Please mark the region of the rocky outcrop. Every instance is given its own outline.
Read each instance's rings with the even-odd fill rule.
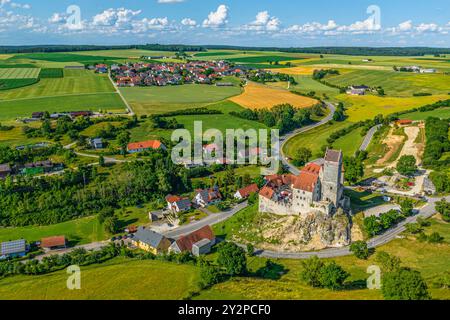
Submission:
[[[257,238],[259,243],[254,243],[254,245],[261,249],[284,251],[300,251],[319,250],[331,247],[341,247],[349,245],[351,240],[351,225],[349,217],[341,209],[331,217],[323,213],[317,212],[312,213],[303,218],[296,216],[287,216],[283,217],[267,214],[264,217],[262,222],[253,228],[248,228],[246,233],[250,232],[254,235],[253,239]],[[237,238],[237,240],[246,240]]]

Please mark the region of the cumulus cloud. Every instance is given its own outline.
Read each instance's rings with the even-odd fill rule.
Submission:
[[[195,20],[188,18],[184,18],[183,20],[182,18],[181,24],[185,26],[188,26],[193,27],[197,26],[197,22]]]
[[[443,29],[436,24],[434,23],[421,23],[421,24],[415,27],[415,30],[420,33],[429,32],[438,32],[442,30]]]
[[[278,31],[281,24],[280,20],[276,17],[272,17],[268,12],[269,11],[262,11],[257,14],[255,20],[249,24],[244,26],[243,29],[247,30],[266,31]]]
[[[317,34],[325,32],[328,32],[337,29],[338,27],[337,23],[333,20],[329,20],[326,24],[323,24],[318,22],[314,22],[306,23],[302,25],[293,25],[285,29],[284,32],[289,33],[302,33]]]
[[[93,25],[100,26],[114,26],[120,28],[129,25],[131,22],[132,18],[140,14],[141,10],[134,11],[129,9],[121,8],[116,9],[110,8],[98,14],[93,17]]]
[[[212,28],[222,27],[228,23],[228,13],[229,9],[225,4],[224,6],[223,4],[218,7],[216,11],[212,12],[208,15],[208,18],[203,21],[203,26],[206,27],[214,27]]]
[[[404,22],[403,22],[398,25],[398,30],[401,31],[408,31],[412,29],[413,27],[412,20],[408,20]]]

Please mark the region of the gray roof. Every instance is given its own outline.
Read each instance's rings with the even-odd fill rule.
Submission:
[[[145,227],[139,227],[137,232],[135,233],[134,238],[134,239],[149,245],[154,248],[157,248],[160,243],[164,238],[164,236],[154,231],[149,229],[145,229]]]
[[[5,255],[19,253],[26,252],[26,243],[24,239],[23,239],[11,241],[6,242],[2,242],[0,246],[0,255]]]
[[[209,245],[212,242],[208,239],[203,239],[193,244],[193,246],[195,246],[199,248]]]
[[[183,199],[181,200],[176,202],[177,205],[180,210],[181,208],[181,210],[189,208],[191,205],[191,203],[189,199]]]
[[[0,164],[0,172],[10,172],[11,170],[10,166],[8,165],[10,164]]]
[[[96,139],[92,139],[92,143],[97,144],[101,144],[102,142],[102,138],[94,138]]]

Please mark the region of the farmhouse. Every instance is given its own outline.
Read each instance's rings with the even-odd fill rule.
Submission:
[[[160,150],[160,149],[164,150],[168,149],[166,147],[161,141],[157,140],[148,140],[150,141],[137,142],[128,144],[127,149],[128,153],[137,153],[145,151],[154,150]]]
[[[167,238],[160,234],[154,231],[147,229],[144,227],[138,227],[137,231],[132,239],[132,244],[137,247],[148,252],[155,254],[163,253],[167,251],[171,245],[171,241]]]
[[[245,187],[239,190],[234,194],[234,198],[241,200],[244,199],[248,198],[252,193],[257,193],[259,190],[258,186],[256,184],[252,184],[250,185]]]
[[[169,249],[170,252],[178,253],[185,252],[191,252],[197,256],[201,254],[205,254],[210,252],[211,247],[215,244],[215,236],[213,231],[210,226],[206,226],[189,234],[181,237],[177,240],[173,242]]]
[[[4,178],[11,174],[11,166],[10,168],[9,164],[0,164],[0,178]]]
[[[412,124],[413,122],[412,120],[406,119],[401,119],[403,120],[399,120],[395,123],[397,123],[397,125],[402,126],[407,126]]]
[[[66,248],[66,240],[65,236],[54,236],[52,237],[42,238],[40,243],[40,247],[44,249],[53,250],[55,249]]]
[[[168,210],[172,211],[177,213],[187,211],[191,209],[192,205],[189,199],[188,198],[184,198],[174,195],[170,195],[166,196],[167,206],[168,204]]]
[[[222,198],[222,196],[217,186],[213,188],[201,190],[201,189],[196,190],[196,193],[193,200],[193,203],[199,206],[204,207],[220,202]]]
[[[366,91],[369,88],[366,86],[350,86],[347,91],[347,94],[352,95],[365,95]]]
[[[342,171],[343,161],[343,156],[341,151],[332,150],[328,149],[326,153],[325,158],[315,162],[307,164],[302,170],[298,176],[292,175],[272,175],[266,177],[266,184],[261,190],[259,194],[259,211],[281,215],[299,215],[304,217],[314,212],[320,212],[330,215],[334,213],[337,208],[341,207],[348,208],[348,198],[344,197],[343,192],[343,175]]]
[[[19,240],[10,241],[6,242],[2,242],[0,245],[0,258],[12,258],[21,257],[25,256],[27,250],[26,246],[26,242],[23,238]]]

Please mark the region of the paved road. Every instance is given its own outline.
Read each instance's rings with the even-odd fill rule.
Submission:
[[[122,100],[126,106],[129,112],[129,115],[132,116],[135,114],[133,110],[127,101],[124,97],[119,89],[116,84],[111,77],[111,75],[112,74],[108,73],[109,80],[110,80],[116,91],[119,95]]]
[[[165,236],[171,238],[176,239],[183,235],[188,234],[205,226],[210,225],[214,225],[218,223],[222,222],[230,218],[238,212],[247,207],[248,205],[247,200],[228,211],[222,212],[223,213],[212,214],[205,218],[201,220],[193,222],[187,225],[179,227],[173,230],[168,231],[164,233]]]
[[[400,223],[395,227],[387,231],[383,234],[373,238],[367,241],[369,248],[374,248],[385,244],[397,238],[402,232],[406,230],[405,225],[409,223],[415,223],[418,217],[427,218],[431,217],[436,213],[435,208],[435,203],[441,200],[441,198],[429,198],[426,206],[421,209],[417,215],[409,217]],[[340,248],[333,248],[312,252],[301,252],[297,253],[291,252],[277,252],[266,250],[260,250],[255,253],[261,257],[274,258],[297,259],[306,259],[315,256],[322,258],[330,258],[349,255],[353,254],[349,251],[349,247],[344,247]],[[445,199],[450,202],[450,195]]]
[[[359,150],[362,151],[366,151],[372,140],[374,135],[382,125],[381,124],[373,127],[368,131],[361,146]]]
[[[286,143],[291,139],[299,134],[304,133],[315,128],[327,123],[332,120],[335,112],[335,106],[331,103],[325,102],[330,112],[326,117],[319,122],[303,127],[285,135],[280,137],[280,150],[281,160],[284,166],[288,167],[290,172],[295,175],[299,175],[300,173],[299,169],[290,163],[289,162],[283,150]]]

